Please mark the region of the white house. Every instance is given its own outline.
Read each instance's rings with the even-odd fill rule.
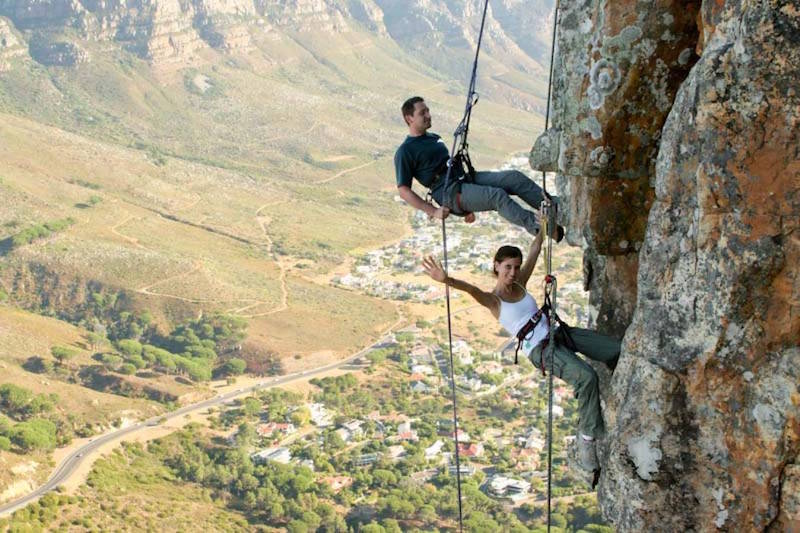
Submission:
[[[321,403],[313,403],[308,405],[312,422],[319,427],[327,427],[333,424],[332,415]]]
[[[426,393],[430,391],[430,387],[425,384],[426,383],[419,381],[417,381],[412,384],[411,389],[413,392],[418,393]]]
[[[554,404],[552,407],[553,419],[562,417],[564,414],[564,408],[559,405]],[[548,410],[545,406],[539,413],[542,418],[547,419],[548,415]]]
[[[490,480],[488,486],[488,493],[497,497],[510,499],[513,501],[519,501],[526,498],[530,492],[531,484],[527,481],[510,478],[500,475],[495,475]]]
[[[343,441],[348,443],[355,439],[363,438],[364,432],[361,426],[362,426],[364,422],[359,420],[352,420],[345,423],[335,431],[341,437]]]
[[[458,376],[456,380],[460,386],[474,392],[479,391],[483,385],[483,382],[478,378],[469,378]]]
[[[267,448],[251,455],[252,460],[257,463],[263,463],[268,461],[272,461],[284,464],[288,464],[291,460],[292,457],[289,449],[284,447],[277,448]]]
[[[390,459],[394,460],[398,460],[406,454],[405,449],[402,445],[392,445],[387,448],[387,454]]]
[[[461,364],[467,365],[471,365],[473,362],[472,351],[470,346],[464,339],[460,339],[453,342],[453,353],[458,359]]]
[[[444,441],[437,439],[432,445],[425,449],[424,454],[425,454],[425,458],[429,460],[435,458],[441,451],[444,445]]]
[[[433,368],[429,365],[422,364],[418,364],[411,367],[411,372],[420,374],[429,375],[433,373]]]

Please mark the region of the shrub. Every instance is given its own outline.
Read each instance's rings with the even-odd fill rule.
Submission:
[[[221,370],[222,375],[227,375],[227,376],[243,374],[248,364],[242,359],[237,358],[233,358],[226,361]]]
[[[62,364],[66,361],[77,355],[77,351],[72,348],[61,346],[52,346],[51,349],[51,353],[55,359],[57,359],[60,364]]]
[[[51,421],[44,419],[33,419],[28,421],[17,424],[12,430],[11,441],[17,446],[24,451],[30,451],[36,449],[50,450],[56,447],[56,425]]]
[[[137,341],[133,339],[123,339],[116,343],[117,348],[125,355],[131,356],[132,355],[141,355],[143,348],[141,344]]]
[[[130,363],[125,363],[119,368],[119,372],[123,374],[130,375],[134,374],[136,371],[136,366]]]
[[[108,353],[102,356],[101,360],[103,364],[107,369],[112,370],[116,370],[123,362],[123,358],[116,354]]]
[[[44,374],[52,372],[54,368],[54,364],[52,360],[47,359],[37,356],[32,356],[26,360],[22,367],[29,372]]]

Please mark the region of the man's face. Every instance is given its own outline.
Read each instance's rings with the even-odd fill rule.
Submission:
[[[431,117],[429,108],[424,101],[422,102],[416,102],[414,108],[413,114],[405,116],[410,129],[419,132],[426,132],[431,126]]]

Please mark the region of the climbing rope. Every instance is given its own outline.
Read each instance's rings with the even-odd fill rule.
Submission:
[[[464,114],[454,133],[454,139],[452,148],[450,152],[451,156],[448,161],[443,190],[447,191],[455,159],[458,154],[467,154],[467,137],[472,109],[479,99],[475,90],[478,61],[488,6],[488,0],[485,0],[471,76]],[[450,294],[449,285],[445,282],[445,290],[447,317],[450,381],[452,397],[453,417],[453,430],[455,449],[456,474],[458,501],[458,513],[459,531],[463,533],[463,513],[461,479],[460,456],[459,452],[457,402],[454,368]],[[442,219],[443,266],[446,280],[449,275],[448,266],[446,220]],[[468,154],[465,161],[469,162]]]
[[[551,503],[552,499],[552,452],[553,430],[553,386],[555,338],[555,330],[554,321],[550,317],[556,318],[556,304],[557,280],[552,274],[552,238],[550,238],[549,223],[555,211],[547,191],[546,171],[542,170],[542,187],[544,199],[541,205],[542,220],[541,229],[547,238],[547,244],[545,250],[545,258],[546,274],[544,284],[544,300],[543,305],[549,305],[550,313],[548,320],[549,333],[548,340],[548,345],[543,348],[543,356],[548,348],[550,351],[548,381],[547,462],[547,531],[550,532],[552,513]],[[559,10],[559,0],[556,0],[553,23],[545,123],[544,132],[548,131],[552,92],[552,83],[554,64],[554,57]]]

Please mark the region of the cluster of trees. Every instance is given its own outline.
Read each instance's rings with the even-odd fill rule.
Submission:
[[[0,407],[5,414],[18,420],[24,420],[34,416],[52,411],[55,404],[58,400],[58,396],[54,394],[36,394],[29,390],[11,383],[0,384]]]
[[[96,358],[109,370],[126,374],[132,374],[145,369],[168,374],[184,375],[195,381],[207,381],[216,376],[233,376],[242,374],[246,369],[247,363],[241,358],[229,357],[220,363],[218,354],[233,351],[236,344],[245,337],[246,321],[241,318],[218,314],[200,318],[178,326],[166,336],[160,335],[152,325],[152,319],[149,313],[136,314],[128,312],[120,312],[109,328],[96,326],[86,339],[94,350],[110,343],[115,350],[96,354]],[[94,292],[90,306],[94,312],[105,313],[116,304],[118,295]],[[58,358],[64,350],[60,348],[58,356],[54,348],[53,356]],[[36,366],[46,369],[38,360]]]
[[[59,314],[60,318],[90,330],[86,339],[91,349],[98,352],[95,357],[109,370],[129,374],[145,369],[166,373],[184,375],[195,381],[206,381],[215,376],[235,376],[243,373],[247,367],[246,361],[238,357],[225,357],[221,362],[219,355],[235,353],[237,345],[246,337],[247,322],[242,318],[221,314],[206,316],[179,325],[166,335],[158,331],[151,314],[146,311],[136,312],[128,310],[132,307],[125,292],[109,291],[102,287],[92,287],[87,298],[81,305]],[[29,360],[29,369],[38,372],[51,372],[54,367],[40,356]],[[59,347],[53,351],[53,355],[61,364],[75,354],[68,349]]]
[[[52,358],[41,356],[30,357],[23,366],[28,371],[59,376],[90,383],[102,369],[129,375],[144,370],[157,373],[180,375],[197,382],[207,381],[215,377],[236,376],[245,372],[247,365],[245,359],[230,356],[237,352],[237,344],[245,337],[246,321],[240,318],[223,315],[211,315],[179,325],[167,335],[161,335],[152,325],[152,319],[148,313],[135,314],[128,312],[120,312],[107,328],[99,319],[93,318],[92,330],[86,336],[87,343],[94,352],[93,358],[101,364],[90,367],[72,368],[67,362],[79,353],[76,349],[66,346],[52,346],[51,351]],[[89,308],[92,312],[111,314],[121,295],[114,293],[93,292],[90,298]],[[228,354],[224,358],[218,354]]]
[[[24,388],[10,383],[0,385],[0,408],[7,416],[0,415],[0,450],[8,450],[15,446],[22,452],[27,452],[39,449],[46,450],[52,450],[59,442],[58,425],[44,416],[52,412],[55,404],[60,400],[57,395],[36,394]]]
[[[56,220],[34,225],[27,228],[10,237],[11,247],[14,248],[26,245],[36,240],[50,236],[52,234],[63,230],[75,223],[74,218],[68,217],[68,218]]]

